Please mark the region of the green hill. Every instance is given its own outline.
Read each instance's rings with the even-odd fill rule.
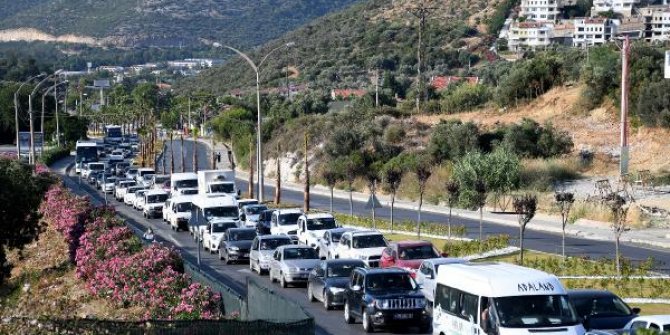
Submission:
[[[75,34],[95,37],[113,45],[134,46],[159,45],[164,46],[187,46],[200,44],[202,39],[210,39],[245,47],[251,47],[277,37],[327,13],[346,7],[357,0],[223,0],[117,0],[113,1],[65,0],[48,1],[44,0],[0,0],[0,29],[19,28],[34,28],[53,34]]]
[[[299,81],[319,88],[344,87],[361,88],[370,87],[371,79],[375,71],[392,73],[401,81],[417,75],[418,18],[412,13],[418,1],[369,0],[351,6],[341,11],[317,19],[250,53],[253,59],[259,59],[269,51],[288,42],[295,42],[296,46],[275,54],[264,65],[263,78],[267,85],[280,85],[287,64],[296,67],[299,73],[291,72]],[[491,42],[485,31],[485,25],[494,15],[497,1],[486,0],[464,1],[426,1],[425,5],[430,9],[423,34],[424,58],[426,75],[466,72],[484,57],[490,56],[487,49]],[[242,60],[238,59],[225,65],[202,74],[198,78],[186,80],[181,86],[185,89],[199,89],[221,93],[234,88],[247,87],[254,83],[252,74]]]

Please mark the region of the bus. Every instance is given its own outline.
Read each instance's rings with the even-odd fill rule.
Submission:
[[[121,126],[115,125],[107,125],[104,129],[104,142],[107,143],[118,143],[122,142],[123,137],[122,134],[122,130]]]
[[[92,141],[77,141],[76,145],[75,166],[75,173],[80,174],[84,165],[90,162],[94,162],[98,161],[98,146],[96,142]]]

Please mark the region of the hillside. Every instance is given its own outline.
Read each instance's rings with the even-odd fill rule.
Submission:
[[[346,7],[357,0],[260,0],[251,2],[242,0],[217,1],[185,0],[120,0],[116,1],[62,0],[56,1],[34,0],[20,0],[16,1],[0,0],[0,29],[34,28],[48,34],[57,36],[71,34],[94,38],[105,44],[128,46],[144,46],[148,45],[175,46],[201,45],[203,39],[210,39],[242,47],[252,47],[277,37],[327,13]]]
[[[316,20],[265,45],[251,54],[253,59],[259,59],[271,50],[288,42],[295,42],[295,46],[284,52],[275,53],[264,65],[263,81],[278,84],[287,63],[300,69],[299,82],[307,83],[313,87],[327,88],[334,87],[369,87],[374,70],[393,73],[398,79],[407,81],[416,74],[416,50],[418,42],[418,18],[414,15],[419,1],[368,0]],[[488,43],[484,25],[495,10],[498,0],[459,1],[455,0],[424,0],[425,7],[430,9],[427,14],[423,40],[426,75],[462,72],[467,66],[475,66],[479,60],[488,56]],[[201,89],[221,93],[233,88],[246,87],[254,81],[251,73],[241,60],[235,60],[222,67],[210,71],[193,80],[185,81],[181,87],[185,89]]]

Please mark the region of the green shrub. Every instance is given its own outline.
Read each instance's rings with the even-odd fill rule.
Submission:
[[[571,137],[565,132],[555,129],[551,123],[546,123],[542,127],[535,121],[530,119],[524,118],[520,124],[515,124],[505,127],[504,131],[503,144],[505,146],[520,156],[533,158],[538,157],[553,157],[568,153],[573,149],[573,143]]]
[[[45,150],[42,154],[39,159],[42,163],[48,166],[52,164],[61,159],[70,155],[70,148],[66,147],[57,147],[49,150]]]
[[[484,105],[491,99],[492,95],[487,86],[481,85],[460,84],[452,91],[446,93],[442,101],[442,111],[451,114],[470,111],[471,110]]]
[[[477,240],[467,241],[450,241],[445,244],[442,251],[446,253],[451,257],[460,257],[478,254],[490,251],[504,248],[509,246],[509,235],[495,235],[487,238],[481,242]]]
[[[434,127],[427,149],[428,153],[432,156],[433,160],[437,162],[450,159],[453,160],[461,157],[468,152],[478,150],[479,142],[479,129],[473,122],[463,123],[459,121],[442,121]]]
[[[338,222],[342,224],[365,228],[374,228],[375,226],[371,218],[345,215],[336,213],[335,217]],[[424,234],[442,236],[448,236],[449,232],[448,226],[445,223],[421,222],[421,232]],[[406,232],[411,233],[416,231],[416,222],[408,220],[399,221],[395,220],[394,223],[394,231],[399,232]],[[390,220],[381,219],[377,218],[375,221],[376,225],[376,229],[391,230]],[[466,232],[465,226],[459,225],[452,225],[451,230],[451,236],[463,236]]]
[[[560,182],[578,179],[580,175],[572,161],[553,159],[546,160],[540,159],[528,160],[524,162],[520,172],[520,187],[523,188],[543,192],[548,191],[552,191],[555,185]]]

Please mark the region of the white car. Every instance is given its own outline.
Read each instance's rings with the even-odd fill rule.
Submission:
[[[85,167],[81,173],[82,178],[88,178],[92,172],[104,171],[106,168],[106,163],[102,162],[90,162],[85,165]]]
[[[203,233],[202,239],[203,249],[208,250],[212,253],[218,252],[219,246],[224,234],[228,229],[233,228],[237,228],[237,222],[230,220],[211,220],[209,225],[208,225]]]
[[[646,315],[644,316],[639,316],[631,320],[623,329],[624,333],[631,334],[635,334],[636,331],[642,329],[647,329],[652,330],[658,333],[663,333],[670,332],[670,315]]]
[[[368,267],[379,267],[380,260],[382,252],[388,245],[388,243],[384,237],[383,234],[377,231],[369,230],[367,231],[361,231],[347,232],[342,235],[339,243],[335,251],[335,258],[344,258],[359,259],[364,261]]]
[[[299,217],[298,222],[298,240],[300,244],[304,244],[316,249],[319,249],[319,241],[326,230],[334,229],[338,227],[332,214],[326,213],[311,213],[309,214],[305,214]]]
[[[120,150],[116,149],[118,150],[113,150],[108,156],[109,160],[112,161],[123,161],[125,157],[124,156],[123,150]]]
[[[291,239],[285,235],[259,235],[253,240],[250,251],[250,269],[253,273],[255,271],[260,275],[269,271],[275,249],[279,247],[279,246],[292,244]]]
[[[259,204],[259,201],[256,199],[252,199],[246,198],[248,199],[238,199],[237,202],[239,213],[241,216],[243,213],[243,207],[249,205],[255,205]]]
[[[331,229],[324,232],[318,243],[317,249],[319,253],[319,257],[323,259],[334,259],[336,253],[335,251],[339,243],[341,237],[345,232],[356,231],[356,228],[334,228],[336,229]]]
[[[101,184],[101,192],[110,194],[114,192],[117,179],[116,177],[112,176],[104,179],[104,180]]]
[[[151,188],[164,190],[169,193],[169,186],[166,191],[164,187],[165,182],[169,181],[170,179],[170,175],[164,174],[155,174],[150,182],[151,186]]]
[[[436,285],[436,280],[439,269],[441,265],[450,264],[467,263],[467,260],[458,258],[432,258],[423,260],[416,274],[416,281],[418,285],[420,285],[422,292],[428,303],[431,307],[434,300],[434,292]]]
[[[126,205],[133,206],[136,196],[135,192],[146,189],[142,186],[133,186],[128,188],[127,188],[126,192],[124,196],[123,200]]]
[[[251,228],[255,228],[258,222],[259,218],[261,212],[267,210],[267,206],[259,204],[254,204],[250,205],[246,205],[242,207],[240,218],[240,223],[247,227]]]
[[[172,213],[172,206],[171,204],[172,198],[168,198],[165,202],[163,207],[162,216],[162,220],[169,223],[170,216]]]
[[[154,176],[153,174],[145,174],[142,176],[138,176],[137,179],[138,179],[138,183],[146,187],[146,188],[150,188],[152,184],[152,180]]]
[[[155,217],[162,216],[163,207],[168,197],[168,193],[163,190],[159,190],[153,189],[146,192],[144,198],[143,212],[143,216],[150,219]]]
[[[272,215],[270,227],[270,233],[273,235],[289,235],[293,238],[297,239],[297,233],[298,227],[297,222],[299,217],[303,214],[302,209],[279,209],[274,211]]]
[[[171,229],[176,231],[183,230],[189,230],[189,222],[191,217],[192,201],[192,196],[180,196],[171,199],[170,204],[170,212],[169,216],[168,221],[171,226]]]
[[[135,194],[135,198],[133,202],[133,207],[134,209],[142,211],[144,206],[145,199],[144,195],[149,191],[145,188],[146,189],[138,190]]]
[[[123,180],[121,181],[120,181],[115,189],[115,198],[120,201],[123,200],[124,197],[129,187],[135,186],[136,182],[132,180]]]

